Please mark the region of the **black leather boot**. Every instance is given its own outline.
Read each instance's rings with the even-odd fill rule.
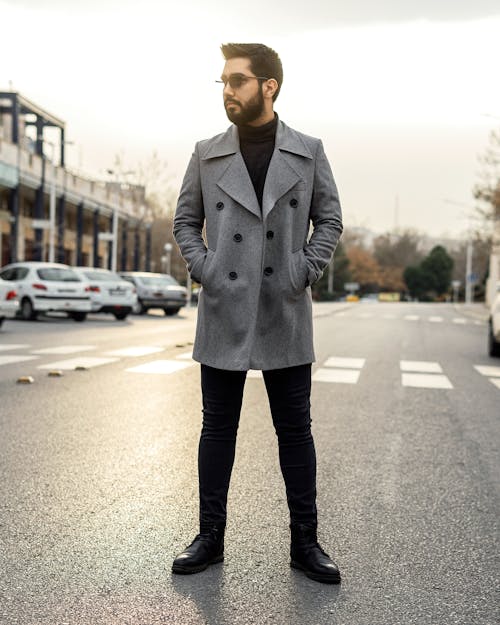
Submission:
[[[337,566],[321,547],[317,541],[316,527],[305,525],[292,523],[290,526],[291,530],[291,549],[290,553],[291,557],[291,567],[304,571],[307,577],[320,582],[336,584],[341,582],[340,572]]]
[[[201,527],[200,532],[186,549],[175,558],[172,567],[172,572],[180,574],[190,574],[200,572],[204,570],[211,564],[215,564],[224,560],[224,525],[210,524]]]

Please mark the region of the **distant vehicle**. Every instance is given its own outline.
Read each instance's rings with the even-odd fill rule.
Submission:
[[[35,320],[39,313],[51,312],[64,312],[76,321],[84,321],[91,309],[90,288],[69,266],[57,263],[27,261],[6,265],[0,271],[0,278],[15,284],[20,302],[20,316],[26,320]]]
[[[488,325],[488,352],[490,356],[500,356],[500,290],[497,290],[497,292],[491,307]]]
[[[1,326],[5,318],[14,318],[19,309],[19,301],[16,289],[15,289],[13,284],[7,281],[0,279],[0,326]]]
[[[166,315],[173,315],[179,312],[180,308],[186,305],[187,299],[187,292],[186,288],[180,285],[171,275],[158,273],[146,272],[120,272],[119,275],[130,282],[136,287],[138,300],[136,309],[133,311],[143,315],[150,309],[159,308],[163,310]]]
[[[137,297],[135,287],[116,273],[104,268],[74,267],[72,268],[84,281],[88,282],[90,289],[91,311],[95,313],[110,313],[114,315],[117,320],[125,320],[127,317],[137,305]]]
[[[360,297],[360,302],[365,303],[377,302],[379,301],[379,297],[377,293],[370,293],[364,295]]]

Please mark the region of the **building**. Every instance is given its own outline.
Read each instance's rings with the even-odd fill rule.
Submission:
[[[13,92],[0,92],[0,266],[20,260],[49,260],[74,265],[94,266],[120,270],[150,270],[151,254],[151,224],[145,220],[146,208],[145,187],[116,181],[111,182],[99,181],[75,173],[65,166],[65,123],[61,120],[18,93]],[[48,141],[47,128],[56,141]]]

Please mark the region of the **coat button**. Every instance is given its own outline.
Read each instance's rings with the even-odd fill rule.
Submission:
[[[290,206],[294,208],[298,206],[298,203],[297,199],[293,198],[290,201]]]
[[[274,232],[270,230],[268,232],[267,230],[266,236],[268,240],[273,239],[274,235]]]
[[[229,279],[234,280],[236,280],[238,276],[236,272],[235,271],[231,271],[229,274]]]
[[[273,272],[273,268],[271,267],[267,267],[264,269],[264,273],[266,276],[270,276]]]
[[[243,237],[242,236],[240,233],[236,233],[233,237],[234,241],[239,242],[241,242]]]
[[[220,201],[216,204],[217,211],[218,210],[222,210],[224,207],[224,203]]]

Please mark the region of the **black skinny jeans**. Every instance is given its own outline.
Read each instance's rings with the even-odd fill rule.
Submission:
[[[314,443],[311,431],[310,404],[311,380],[311,365],[307,364],[278,370],[263,371],[274,426],[278,439],[280,465],[285,484],[291,522],[316,526],[317,521],[316,498],[316,460]],[[200,439],[198,460],[200,503],[200,524],[202,528],[214,524],[225,524],[227,496],[234,459],[236,439],[246,375],[246,371],[231,371],[217,369],[201,364],[201,381],[203,400],[203,425]]]

